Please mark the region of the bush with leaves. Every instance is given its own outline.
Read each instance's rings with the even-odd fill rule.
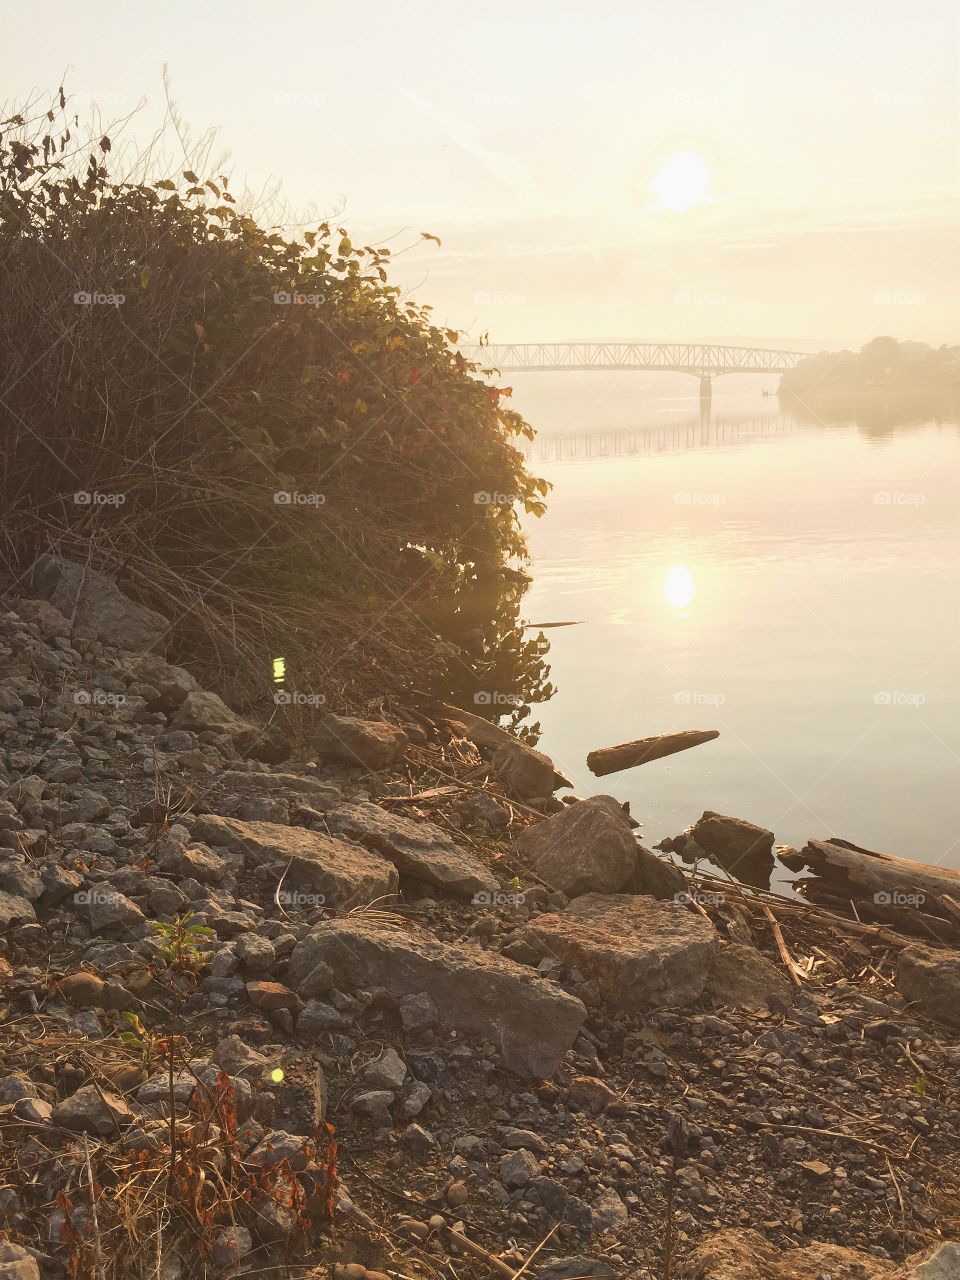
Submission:
[[[4,439],[0,497],[0,588],[14,594],[36,555],[51,548],[117,575],[125,589],[166,613],[176,653],[204,662],[234,681],[233,693],[251,692],[267,676],[269,656],[283,653],[342,702],[362,688],[417,679],[471,600],[504,583],[503,566],[525,552],[517,511],[540,513],[547,485],[529,474],[516,440],[532,431],[505,403],[510,389],[496,387],[456,350],[457,332],[432,325],[428,308],[404,301],[387,276],[387,249],[354,245],[345,231],[325,222],[297,237],[264,226],[235,203],[226,177],[191,171],[142,182],[111,175],[111,139],[74,141],[75,122],[62,90],[49,111],[27,108],[0,124],[0,402]],[[543,679],[539,650],[520,644],[529,686]]]

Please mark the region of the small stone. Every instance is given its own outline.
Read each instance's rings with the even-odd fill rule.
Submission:
[[[251,1233],[243,1226],[232,1226],[220,1232],[214,1240],[211,1252],[211,1260],[216,1267],[225,1270],[235,1267],[244,1256],[251,1251],[253,1244]]]
[[[257,1008],[267,1012],[284,1009],[295,1010],[299,1007],[299,1002],[295,993],[281,983],[261,980],[257,980],[246,983],[247,995],[253,1005]]]
[[[514,1189],[525,1186],[531,1179],[540,1173],[541,1167],[537,1159],[528,1151],[520,1149],[502,1157],[500,1164],[500,1181],[509,1189]]]
[[[422,1158],[434,1153],[438,1150],[439,1145],[433,1134],[418,1124],[411,1123],[403,1131],[401,1138],[401,1145],[415,1157]]]
[[[131,1124],[135,1117],[121,1097],[99,1089],[91,1084],[82,1087],[55,1107],[53,1114],[54,1123],[77,1132],[85,1132],[95,1136],[115,1135],[119,1127]]]
[[[100,1007],[105,984],[100,977],[87,971],[78,971],[61,979],[57,985],[61,994],[69,1003],[79,1007]]]
[[[367,1065],[363,1072],[363,1080],[377,1089],[396,1091],[401,1088],[408,1072],[406,1066],[393,1047],[388,1047],[379,1059]]]
[[[464,1205],[469,1198],[469,1191],[466,1184],[462,1181],[458,1180],[450,1184],[445,1193],[445,1199],[447,1204],[452,1208],[458,1208]]]

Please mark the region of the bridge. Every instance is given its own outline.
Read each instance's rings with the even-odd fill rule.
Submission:
[[[803,352],[698,343],[631,342],[551,342],[546,343],[492,344],[472,344],[462,348],[462,355],[486,368],[493,368],[503,373],[525,371],[649,370],[684,372],[700,378],[702,393],[709,394],[712,377],[731,372],[751,373],[780,372],[791,369],[810,353]]]

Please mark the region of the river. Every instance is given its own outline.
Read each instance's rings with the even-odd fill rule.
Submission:
[[[776,396],[761,397],[762,378],[718,383],[708,416],[702,413],[693,381],[652,375],[515,375],[513,403],[539,431],[528,452],[531,468],[553,484],[546,516],[526,521],[534,580],[523,604],[528,622],[577,622],[548,631],[553,698],[533,710],[542,730],[540,744],[584,795],[607,791],[630,803],[648,845],[677,833],[709,809],[759,822],[787,844],[834,835],[902,856],[960,868],[960,433],[956,420],[892,422],[873,410],[861,422],[837,421],[820,405],[802,421],[782,411]],[[679,755],[603,779],[594,779],[584,764],[588,749],[686,728],[718,728],[720,739]]]

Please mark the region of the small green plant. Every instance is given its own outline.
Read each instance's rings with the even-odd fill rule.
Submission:
[[[168,1074],[169,1136],[170,1149],[167,1182],[169,1192],[173,1191],[176,1179],[178,1151],[177,1145],[176,1080],[178,1042],[181,1037],[181,1015],[184,995],[194,984],[197,973],[204,963],[202,945],[216,936],[213,930],[199,923],[194,912],[189,912],[169,923],[151,922],[159,941],[159,959],[164,963],[171,1000],[170,1033],[166,1042],[166,1050]]]

